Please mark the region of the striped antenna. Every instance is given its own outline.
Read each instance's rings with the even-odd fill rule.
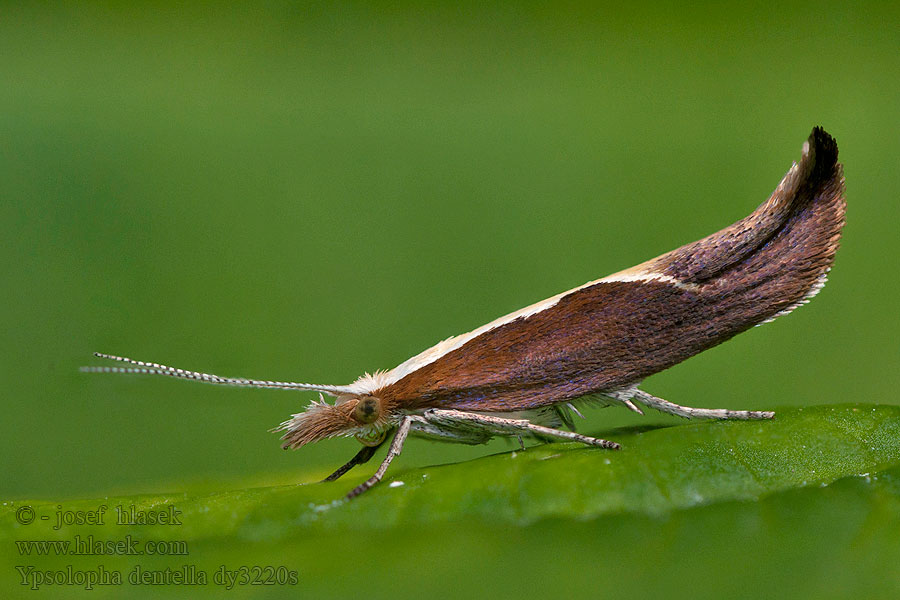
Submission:
[[[79,368],[81,372],[98,373],[142,374],[161,375],[175,378],[199,381],[214,384],[248,387],[318,391],[333,396],[350,392],[346,386],[336,386],[289,382],[285,382],[225,377],[212,374],[180,369],[160,364],[135,360],[125,357],[95,352],[95,357],[126,363],[133,366],[123,367],[87,366]]]

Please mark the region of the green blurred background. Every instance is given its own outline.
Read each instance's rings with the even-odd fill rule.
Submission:
[[[78,372],[96,350],[226,375],[341,384],[374,369],[390,368],[432,344],[538,300],[690,242],[743,217],[770,194],[817,123],[837,137],[847,180],[848,225],[828,287],[807,307],[647,380],[646,390],[682,404],[743,409],[853,401],[893,403],[900,378],[897,259],[900,12],[896,3],[645,4],[608,9],[583,4],[331,3],[252,5],[110,4],[4,5],[0,11],[0,222],[2,230],[2,329],[4,337],[0,497],[57,499],[104,494],[216,489],[314,480],[345,461],[359,447],[355,441],[333,441],[286,453],[268,429],[309,403],[310,395],[282,391],[229,389],[153,378],[86,375]],[[393,468],[453,461],[506,449],[504,442],[468,449],[412,440]],[[667,422],[664,416],[638,417],[612,410],[591,412],[584,431],[622,424]]]

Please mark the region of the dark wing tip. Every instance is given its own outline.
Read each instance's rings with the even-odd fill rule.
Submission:
[[[838,154],[838,148],[836,140],[819,125],[813,128],[808,140],[810,158],[812,159],[813,169],[812,178],[819,179],[831,177],[837,164]]]

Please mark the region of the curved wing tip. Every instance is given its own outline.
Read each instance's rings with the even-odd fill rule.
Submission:
[[[833,169],[837,162],[838,154],[838,147],[835,138],[826,132],[822,126],[815,126],[812,131],[804,148],[804,154],[810,154],[815,162],[815,168],[818,173]]]

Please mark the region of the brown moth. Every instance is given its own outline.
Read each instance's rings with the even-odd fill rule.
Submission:
[[[640,405],[687,418],[738,419],[769,419],[772,412],[693,408],[674,404],[637,388],[642,380],[759,324],[773,320],[809,301],[824,285],[838,247],[845,214],[844,183],[836,142],[818,126],[804,145],[800,162],[793,165],[770,197],[749,216],[720,231],[631,268],[559,294],[495,320],[468,333],[447,339],[389,370],[364,375],[349,385],[323,385],[223,377],[98,353],[98,357],[128,363],[129,367],[85,367],[85,371],[153,374],[225,385],[317,391],[320,399],[279,425],[286,450],[335,436],[354,436],[364,446],[352,459],[326,479],[333,480],[370,459],[390,435],[389,452],[374,475],[347,495],[352,498],[378,483],[410,434],[431,439],[480,445],[495,436],[570,441],[611,449],[620,448],[616,443],[575,433],[572,420],[579,404],[622,405],[641,414]],[[324,402],[323,394],[336,398],[333,403]]]

